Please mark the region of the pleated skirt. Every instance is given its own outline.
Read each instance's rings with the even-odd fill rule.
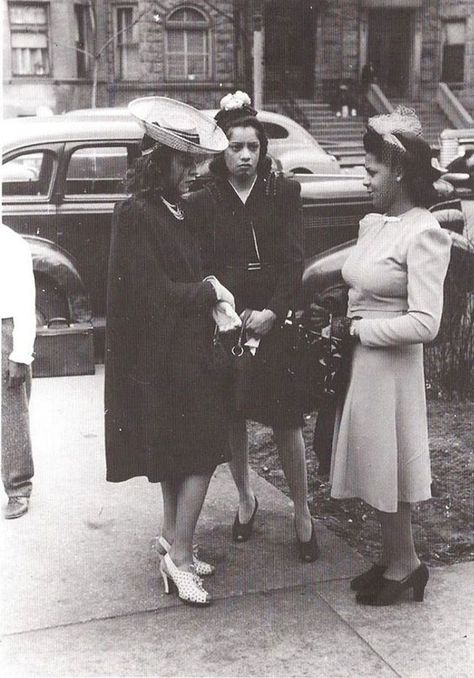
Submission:
[[[421,344],[382,348],[370,348],[357,343],[354,352],[350,378],[345,397],[337,412],[333,441],[333,448],[330,479],[332,484],[331,496],[335,498],[360,498],[376,509],[386,512],[396,512],[398,502],[414,503],[431,498],[431,478],[427,423],[423,360],[423,348]]]

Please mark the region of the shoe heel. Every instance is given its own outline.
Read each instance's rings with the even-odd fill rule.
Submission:
[[[163,580],[164,588],[166,594],[170,594],[171,592],[169,582],[170,584],[169,579],[166,573],[162,570],[161,571],[161,575]]]
[[[418,580],[414,582],[413,587],[413,598],[415,602],[423,602],[424,598],[424,591],[429,578],[429,572],[427,568],[422,568],[419,572]]]

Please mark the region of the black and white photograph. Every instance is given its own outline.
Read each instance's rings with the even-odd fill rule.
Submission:
[[[0,247],[1,373],[1,514],[0,676],[7,678],[469,678],[474,669],[474,0],[2,0],[2,142]]]

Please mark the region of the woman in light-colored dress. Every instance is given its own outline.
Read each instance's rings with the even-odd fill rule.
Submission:
[[[335,323],[335,333],[351,335],[355,343],[351,373],[346,393],[336,420],[331,473],[332,498],[359,497],[376,509],[381,523],[383,548],[381,561],[351,582],[351,588],[357,591],[357,602],[374,605],[392,604],[405,589],[413,589],[415,600],[422,601],[429,570],[417,557],[412,536],[410,504],[430,498],[430,471],[423,363],[423,344],[436,338],[442,314],[443,285],[450,257],[451,240],[426,207],[436,201],[432,183],[440,174],[433,165],[430,148],[422,138],[420,122],[412,111],[397,109],[393,114],[370,118],[364,140],[366,155],[366,185],[378,213],[369,214],[361,220],[357,243],[343,267],[343,276],[349,287],[348,318]]]

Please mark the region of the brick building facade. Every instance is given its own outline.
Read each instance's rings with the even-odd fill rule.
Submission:
[[[474,0],[89,0],[2,0],[3,24],[3,95],[5,115],[32,115],[43,105],[57,112],[91,105],[94,78],[97,82],[97,102],[98,106],[122,105],[134,97],[149,94],[165,94],[202,107],[214,107],[224,92],[242,86],[252,92],[252,48],[256,14],[262,13],[265,39],[265,101],[292,97],[324,101],[341,79],[358,83],[363,66],[370,61],[382,90],[393,99],[430,100],[440,80],[446,81],[470,110],[474,113]]]

